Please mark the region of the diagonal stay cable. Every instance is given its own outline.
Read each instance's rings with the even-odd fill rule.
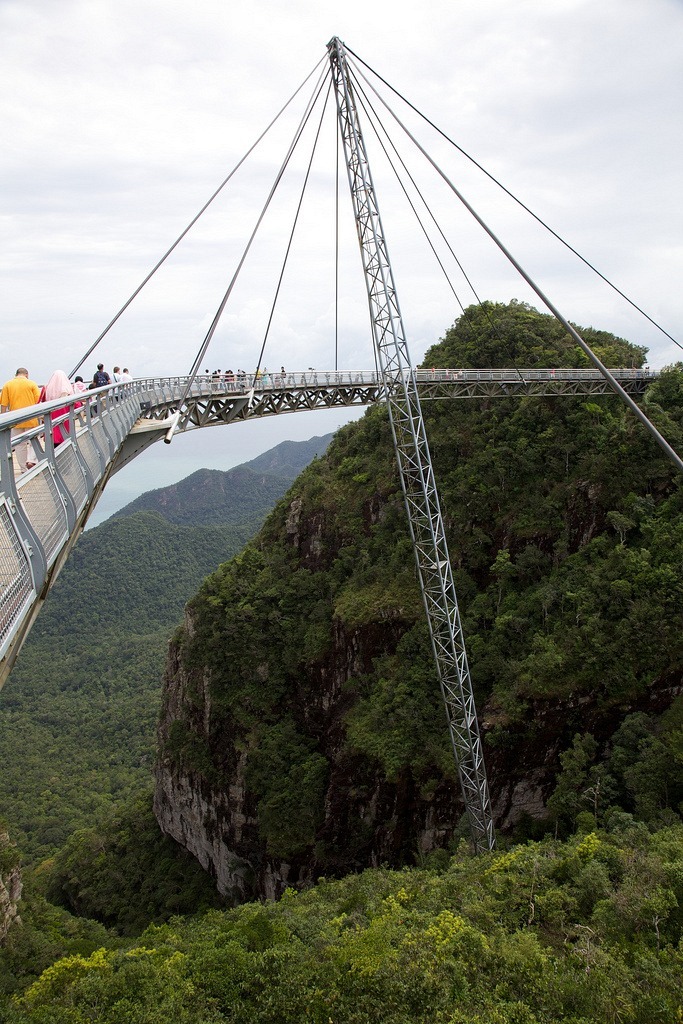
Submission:
[[[437,221],[427,202],[394,143],[359,81],[354,75],[353,82],[358,99],[379,144],[414,215],[437,262],[462,312],[464,313],[463,305],[444,265],[415,206],[379,133],[378,126],[381,127],[388,142],[416,191],[437,229],[478,302],[481,302],[473,285],[469,279],[462,265]]]
[[[208,208],[288,107],[309,80],[326,57],[322,57],[317,63],[260,135],[238,162],[200,210],[118,311],[72,370],[68,376],[73,376],[92,353],[125,311]]]
[[[625,390],[577,331],[545,294],[512,254],[424,148],[360,70],[360,75],[372,91],[460,201],[545,305],[567,332],[580,347],[622,400],[634,413],[679,471],[683,472],[683,461],[629,394]]]
[[[202,363],[207,350],[255,237],[279,185],[285,170],[298,143],[304,128],[322,90],[327,73],[327,69],[323,69],[293,137],[286,155],[280,168],[235,271],[193,364],[178,404],[178,410],[182,407],[191,389],[199,367]],[[167,435],[166,440],[170,442],[171,436]]]
[[[426,238],[429,245],[460,308],[468,328],[472,331],[470,319],[430,238],[425,227],[410,198],[400,177],[379,136],[373,117],[381,128],[422,202],[473,294],[479,307],[483,312],[494,336],[500,337],[500,326],[492,317],[488,304],[481,299],[463,266],[438,222],[431,208],[398,150],[385,125],[379,116],[358,78],[354,72],[353,79],[357,94],[360,98],[365,113],[386,156]],[[520,379],[524,380],[513,356],[511,362]]]
[[[339,229],[340,225],[339,220],[339,161],[340,133],[336,129],[335,136],[336,142],[335,165],[335,353],[334,366],[335,374],[338,370],[338,336],[339,314],[339,252],[340,240]]]
[[[533,218],[629,304],[643,316],[658,330],[682,350],[683,346],[663,327],[607,277],[513,193],[472,156],[427,117],[385,79],[352,50],[346,47],[350,53],[421,118],[456,149]]]
[[[301,191],[292,226],[270,312],[255,372],[259,372],[275,310],[294,237],[306,189],[309,179],[312,165],[319,139],[324,117],[332,90],[332,81],[330,80],[327,93],[324,101],[318,126],[313,143],[311,153]]]

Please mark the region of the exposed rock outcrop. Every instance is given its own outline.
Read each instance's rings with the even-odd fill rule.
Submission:
[[[447,843],[462,812],[459,794],[451,779],[444,781],[428,794],[423,794],[409,773],[401,773],[396,781],[388,782],[378,767],[347,748],[345,717],[354,700],[345,683],[370,669],[374,657],[396,642],[396,628],[389,624],[387,629],[347,634],[339,624],[335,630],[333,651],[324,664],[312,666],[308,691],[316,696],[301,711],[304,724],[319,739],[318,747],[328,764],[322,811],[313,842],[291,858],[272,856],[260,835],[256,796],[249,788],[245,772],[250,740],[249,733],[236,727],[217,738],[207,672],[201,678],[184,668],[177,645],[172,646],[164,683],[164,700],[159,730],[160,756],[156,771],[155,812],[162,830],[183,845],[215,876],[219,892],[238,901],[256,897],[276,898],[288,886],[304,886],[323,874],[341,874],[371,865],[414,861]],[[180,720],[212,754],[209,772],[191,764],[191,756],[173,757],[173,729]],[[224,780],[218,783],[213,769],[220,763]],[[185,626],[191,633],[194,627],[189,615]]]
[[[19,903],[22,891],[22,877],[17,855],[7,832],[0,827],[0,945],[3,943],[12,925],[20,922],[19,913]]]

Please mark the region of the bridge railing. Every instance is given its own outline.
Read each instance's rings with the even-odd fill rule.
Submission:
[[[102,487],[117,450],[129,432],[149,394],[148,388],[137,381],[94,390],[0,415],[0,658],[11,641],[17,625],[40,593],[54,564],[79,523],[96,490]],[[32,467],[22,472],[17,450],[29,444]],[[37,418],[39,426],[20,432],[16,431],[17,424]]]
[[[263,372],[258,374],[236,373],[219,373],[199,375],[193,379],[190,394],[223,393],[227,391],[242,392],[314,387],[359,385],[372,386],[380,383],[380,375],[374,371],[362,370],[327,371],[308,370],[291,372]],[[507,381],[598,380],[602,378],[601,372],[593,368],[570,369],[504,368],[498,369],[422,368],[414,371],[417,382],[448,381]],[[147,389],[164,394],[167,401],[176,398],[180,389],[184,389],[191,379],[187,376],[143,378],[135,382]],[[654,377],[657,373],[648,369],[628,368],[611,371],[618,380],[631,380]]]

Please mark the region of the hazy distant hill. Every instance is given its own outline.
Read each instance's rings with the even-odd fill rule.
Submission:
[[[256,472],[265,472],[288,476],[293,480],[314,458],[322,456],[333,438],[333,432],[322,436],[316,436],[306,441],[296,442],[287,440],[245,464],[246,467]]]
[[[249,462],[227,471],[201,469],[175,484],[147,492],[116,513],[114,517],[122,517],[143,510],[158,511],[167,521],[181,525],[251,524],[255,516],[262,517],[264,509],[269,508],[280,498],[286,488],[313,458],[323,455],[332,438],[332,433],[300,442],[285,441]]]
[[[83,534],[54,587],[0,697],[0,819],[5,819],[23,851],[33,859],[50,854],[77,827],[93,824],[96,815],[109,812],[114,803],[150,784],[161,679],[169,635],[181,620],[185,603],[212,570],[241,550],[301,469],[318,453],[323,453],[332,435],[303,442],[285,442],[246,465],[224,472],[200,470],[178,484],[145,494],[99,526]]]

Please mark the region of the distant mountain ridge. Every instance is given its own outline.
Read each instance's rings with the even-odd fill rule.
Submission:
[[[255,517],[262,517],[264,508],[272,506],[284,493],[283,483],[289,486],[314,457],[324,455],[333,435],[331,433],[302,441],[285,441],[252,460],[226,471],[201,469],[172,485],[146,492],[114,514],[111,519],[131,515],[140,511],[156,511],[172,524],[189,526],[250,524]]]

